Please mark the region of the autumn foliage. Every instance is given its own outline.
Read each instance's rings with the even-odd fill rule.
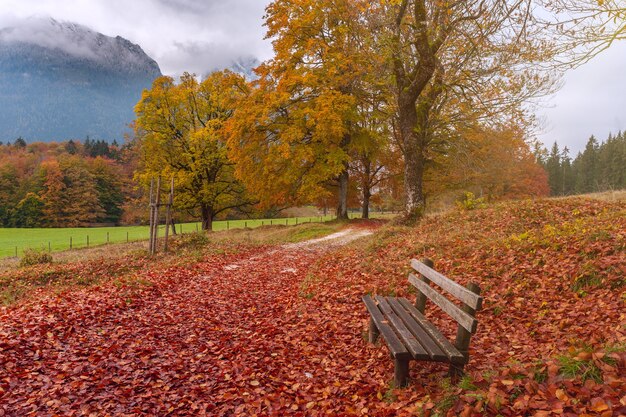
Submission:
[[[63,291],[48,291],[42,282],[30,299],[0,310],[0,412],[6,415],[48,414],[177,415],[461,415],[465,416],[574,415],[606,416],[626,413],[624,306],[626,205],[583,199],[567,199],[498,204],[487,208],[428,217],[416,227],[385,226],[372,222],[351,226],[377,230],[376,234],[347,247],[275,247],[228,244],[220,251],[211,243],[202,257],[190,258],[190,253],[148,266],[145,259],[133,257],[55,266],[41,266],[0,275],[0,283],[18,279],[35,283],[46,270],[50,279],[99,278],[95,287],[76,282]],[[407,259],[426,256],[435,260],[437,268],[462,283],[475,280],[482,287],[485,300],[465,379],[455,386],[445,379],[445,365],[412,363],[410,388],[396,391],[388,383],[394,368],[384,344],[372,346],[363,338],[369,318],[359,297],[368,292],[413,297],[406,279]],[[446,332],[455,329],[443,314],[430,316]]]

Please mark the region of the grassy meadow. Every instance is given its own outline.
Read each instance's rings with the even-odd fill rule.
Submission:
[[[20,257],[25,249],[30,249],[54,252],[64,251],[70,249],[70,238],[72,249],[84,248],[102,245],[109,243],[120,243],[147,240],[149,236],[149,226],[120,226],[118,227],[67,228],[0,228],[0,258],[13,257]],[[324,222],[336,218],[330,214],[326,216],[313,216],[267,219],[257,219],[218,221],[213,222],[213,231],[219,231],[233,229],[254,228],[270,225],[294,225],[304,223]],[[178,233],[190,233],[198,231],[201,226],[200,222],[186,223],[176,225]],[[390,216],[388,214],[372,213],[372,217]],[[164,236],[164,226],[160,226],[159,236]],[[359,217],[359,213],[351,213],[351,218]]]

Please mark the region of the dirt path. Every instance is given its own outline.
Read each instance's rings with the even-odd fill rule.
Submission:
[[[147,270],[142,276],[154,285],[134,289],[105,285],[44,299],[38,305],[12,309],[0,315],[0,416],[57,415],[288,415],[367,414],[366,404],[375,398],[381,388],[373,379],[368,368],[376,351],[361,341],[365,314],[357,296],[338,304],[310,298],[306,293],[307,271],[316,260],[331,248],[371,233],[367,230],[352,230],[307,242],[264,251],[219,257],[187,268],[172,268],[159,277]]]

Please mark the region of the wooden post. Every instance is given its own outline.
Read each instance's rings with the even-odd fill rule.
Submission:
[[[87,248],[89,248],[89,235],[87,235],[86,238]]]
[[[126,238],[128,244],[129,241],[129,232],[127,231],[126,234]]]
[[[415,305],[416,309],[422,313],[424,313],[426,304],[427,298],[419,289],[416,298]],[[433,261],[427,258],[421,259],[424,264],[431,268],[434,268],[434,264]],[[427,284],[430,284],[430,280],[420,274],[419,279]]]
[[[153,255],[156,253],[157,249],[158,230],[159,216],[160,194],[160,186],[161,180],[160,175],[157,179],[157,185],[156,189],[154,202],[151,203],[152,213],[151,231],[151,235],[150,254]],[[151,191],[151,198],[153,194]]]
[[[464,363],[458,364],[451,364],[449,370],[449,375],[455,382],[461,376],[463,375],[464,366],[469,362],[469,348],[471,336],[471,333],[459,324],[455,342],[455,346],[465,358]],[[479,286],[474,283],[469,283],[466,288],[478,295],[479,295],[481,291]],[[475,317],[476,311],[471,307],[463,303],[462,310],[468,314],[472,317]]]
[[[153,252],[153,235],[154,211],[153,207],[154,201],[153,203],[154,189],[154,178],[151,178],[150,186],[149,201],[149,253],[152,254]]]
[[[110,239],[109,232],[107,232],[107,245],[110,241]]]
[[[70,249],[72,249],[72,238],[70,235]]]
[[[159,217],[161,183],[161,179],[160,175],[157,179],[157,184],[155,204],[155,211],[154,234],[153,238],[154,242],[153,249],[155,255],[157,251]]]
[[[171,213],[171,209],[173,204],[174,182],[174,176],[171,179],[169,199],[167,204],[166,215],[165,239],[164,244],[164,251],[167,252],[168,250],[168,241],[170,224],[172,223]]]
[[[380,334],[378,329],[372,317],[370,317],[369,326],[369,339],[368,337],[369,343],[375,344],[378,339]]]
[[[52,243],[48,242],[48,248],[49,254],[51,251],[51,244]]]
[[[394,384],[396,388],[405,387],[408,385],[409,367],[409,359],[404,359],[394,358],[394,366],[395,370],[394,375]]]

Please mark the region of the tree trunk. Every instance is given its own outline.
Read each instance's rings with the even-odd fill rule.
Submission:
[[[368,219],[369,217],[369,209],[370,199],[371,195],[369,189],[364,189],[363,195],[362,212],[362,218],[364,219]]]
[[[211,206],[203,205],[201,206],[202,224],[202,230],[205,231],[212,231],[213,209]]]
[[[417,129],[424,128],[418,125],[418,115],[415,102],[409,99],[404,100],[401,96],[399,100],[399,121],[403,144],[403,150],[405,165],[404,180],[405,196],[406,200],[405,205],[405,216],[407,221],[414,221],[420,218],[424,214],[425,202],[423,191],[423,180],[425,160],[424,159],[422,138]]]
[[[349,174],[347,168],[339,175],[339,191],[338,198],[339,200],[337,210],[337,218],[347,220],[348,218],[348,205],[347,207],[348,199],[348,190]]]

